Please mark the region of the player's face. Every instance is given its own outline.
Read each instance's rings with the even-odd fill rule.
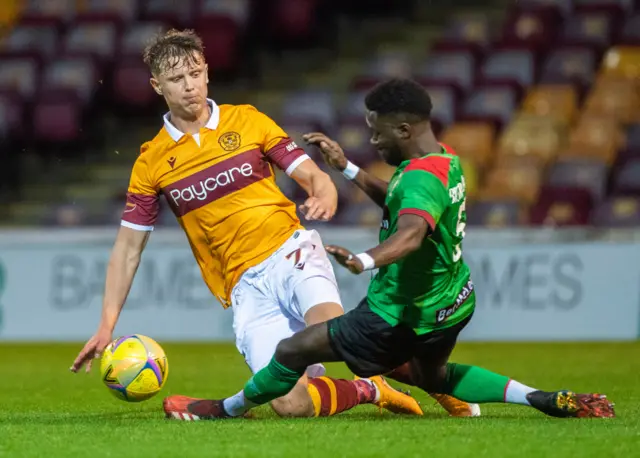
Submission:
[[[404,160],[402,155],[401,146],[403,139],[403,133],[399,127],[391,122],[391,120],[385,118],[381,118],[375,111],[368,111],[366,115],[366,121],[372,133],[370,142],[377,150],[379,154],[385,162],[393,166],[398,166]]]
[[[155,90],[164,97],[171,111],[181,113],[186,117],[197,117],[206,106],[206,101],[208,90],[208,68],[202,55],[194,54],[190,57],[171,57],[162,73],[156,77],[152,78],[151,83]]]

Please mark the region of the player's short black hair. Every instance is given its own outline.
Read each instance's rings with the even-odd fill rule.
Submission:
[[[380,115],[409,115],[420,120],[429,120],[431,115],[432,107],[432,102],[430,97],[425,88],[416,81],[409,79],[392,79],[379,84],[368,93],[365,99],[365,105],[368,110],[377,112]]]

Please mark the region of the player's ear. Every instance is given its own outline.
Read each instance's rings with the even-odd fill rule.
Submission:
[[[205,70],[206,79],[206,83],[209,84],[209,77],[208,68],[208,64],[205,64],[205,68],[204,72]]]
[[[411,125],[407,123],[401,123],[396,126],[396,130],[397,134],[400,139],[405,140],[409,139],[411,136]]]
[[[150,83],[153,88],[158,95],[162,95],[162,89],[161,89],[159,81],[154,77],[150,78]]]

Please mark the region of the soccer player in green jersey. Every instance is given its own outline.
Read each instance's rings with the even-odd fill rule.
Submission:
[[[215,418],[241,416],[253,407],[283,396],[293,388],[308,366],[322,362],[344,361],[354,374],[363,377],[385,374],[430,392],[447,394],[470,403],[503,402],[531,406],[548,415],[560,417],[614,417],[613,405],[600,394],[578,394],[566,390],[547,392],[531,388],[509,378],[479,367],[448,362],[460,332],[470,320],[474,311],[476,297],[469,269],[463,258],[461,244],[465,234],[465,182],[459,159],[451,149],[437,141],[430,125],[432,105],[429,95],[420,85],[410,80],[392,80],[375,87],[366,97],[367,123],[373,133],[371,141],[385,161],[398,168],[389,183],[369,175],[347,160],[340,146],[323,134],[313,133],[305,137],[306,142],[318,146],[329,165],[341,171],[371,197],[384,211],[378,246],[358,255],[338,246],[326,247],[339,263],[355,274],[377,268],[366,297],[357,308],[330,321],[312,326],[280,342],[269,365],[255,374],[238,394],[223,400],[197,400],[188,405],[193,418]],[[170,396],[164,404],[173,402]]]

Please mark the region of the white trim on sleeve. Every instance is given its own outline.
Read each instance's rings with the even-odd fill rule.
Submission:
[[[154,230],[154,226],[147,226],[135,224],[124,220],[121,220],[121,225],[128,228],[139,231],[143,231],[147,232],[152,231]]]
[[[286,170],[285,173],[290,176],[299,165],[306,160],[311,158],[306,154],[303,154],[291,163]]]

